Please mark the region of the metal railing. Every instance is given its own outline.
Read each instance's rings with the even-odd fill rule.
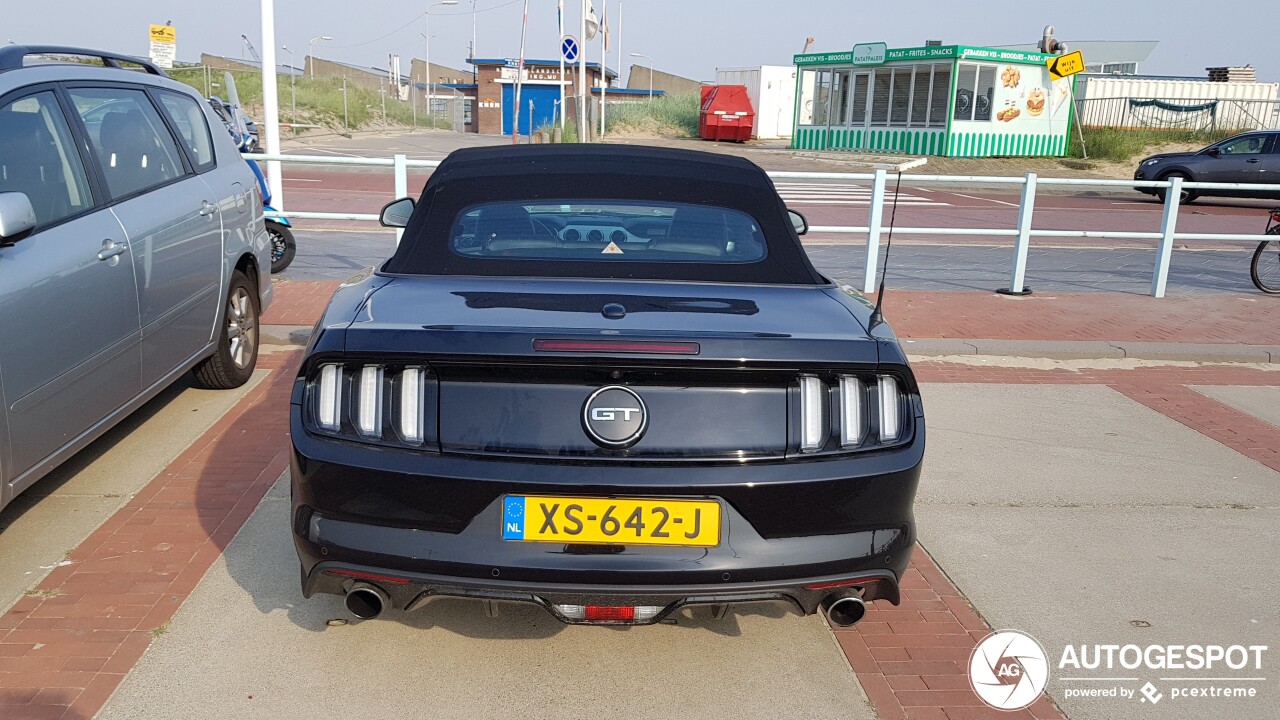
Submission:
[[[1260,184],[1185,182],[1179,176],[1167,181],[1076,178],[1042,178],[1032,172],[1021,177],[911,174],[907,177],[912,185],[1005,185],[1022,186],[1016,225],[1012,228],[934,227],[893,227],[895,235],[1013,237],[1009,288],[1001,292],[1024,295],[1027,258],[1031,238],[1083,238],[1157,240],[1151,287],[1151,295],[1159,299],[1165,295],[1173,246],[1176,241],[1216,241],[1257,243],[1275,238],[1261,233],[1181,233],[1176,230],[1182,189],[1231,189],[1280,192],[1280,183]],[[1166,189],[1160,228],[1152,231],[1055,230],[1034,229],[1032,225],[1037,189],[1041,185]],[[809,226],[810,234],[866,235],[863,293],[874,293],[882,237],[885,233],[884,212],[889,173],[880,168],[871,173],[766,171],[774,180],[871,181],[871,193],[867,226]],[[251,159],[292,163],[392,167],[394,176],[393,199],[407,196],[407,168],[435,168],[441,161],[410,160],[401,154],[386,158],[251,154],[244,156]],[[378,221],[378,214],[285,211],[281,208],[274,216],[304,219]],[[403,231],[397,230],[397,246]]]

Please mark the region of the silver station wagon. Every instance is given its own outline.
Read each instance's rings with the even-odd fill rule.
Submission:
[[[0,507],[189,370],[205,388],[233,388],[247,381],[256,364],[259,315],[271,298],[269,243],[255,177],[201,97],[145,60],[78,48],[9,45],[0,49],[0,401]]]

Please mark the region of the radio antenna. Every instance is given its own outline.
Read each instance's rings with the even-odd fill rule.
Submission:
[[[902,171],[898,170],[891,209],[891,215],[882,268],[876,303],[868,323],[868,332],[884,322],[882,310],[882,305],[885,293],[885,277],[887,273],[887,267],[896,217],[896,209],[902,177]]]

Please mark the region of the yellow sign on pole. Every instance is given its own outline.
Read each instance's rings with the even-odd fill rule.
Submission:
[[[149,28],[150,48],[149,55],[151,60],[157,65],[164,68],[172,68],[176,57],[176,29],[172,26],[151,24]]]
[[[176,30],[173,26],[152,24],[150,27],[150,40],[153,42],[172,43],[176,43]]]
[[[1081,51],[1077,50],[1068,54],[1051,58],[1046,60],[1051,80],[1058,80],[1081,72],[1086,68]]]

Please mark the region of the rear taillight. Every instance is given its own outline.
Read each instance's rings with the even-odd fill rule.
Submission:
[[[424,440],[423,429],[425,415],[423,385],[424,370],[420,367],[407,367],[401,375],[399,385],[399,405],[398,418],[400,434],[404,441],[413,444],[419,444]]]
[[[800,428],[798,449],[803,453],[813,453],[835,449],[828,445],[832,435],[837,435],[840,450],[868,449],[898,442],[906,435],[904,406],[905,400],[900,382],[894,375],[876,375],[839,375],[830,385],[817,375],[800,375],[799,381]],[[827,409],[834,404],[834,410]]]
[[[901,432],[900,413],[901,395],[897,381],[889,376],[880,376],[878,380],[879,430],[879,437],[882,442],[890,442],[896,440]]]
[[[342,367],[338,365],[323,365],[320,370],[316,404],[316,411],[317,421],[321,428],[328,430],[338,430],[340,426],[342,409],[340,387],[342,383]]]
[[[369,365],[362,368],[359,376],[356,427],[361,434],[367,437],[379,437],[382,433],[382,367],[374,365]]]
[[[364,441],[395,445],[421,446],[430,435],[429,417],[434,415],[434,386],[428,369],[421,366],[398,366],[378,364],[360,365],[329,363],[320,366],[307,387],[307,406],[313,428],[326,433]]]
[[[841,447],[846,449],[855,447],[861,444],[865,436],[867,424],[862,408],[864,403],[865,387],[861,380],[855,377],[843,376],[839,379]]]
[[[827,435],[825,400],[826,388],[817,376],[800,376],[801,433],[800,450],[804,452],[814,452],[821,449],[825,443]]]

